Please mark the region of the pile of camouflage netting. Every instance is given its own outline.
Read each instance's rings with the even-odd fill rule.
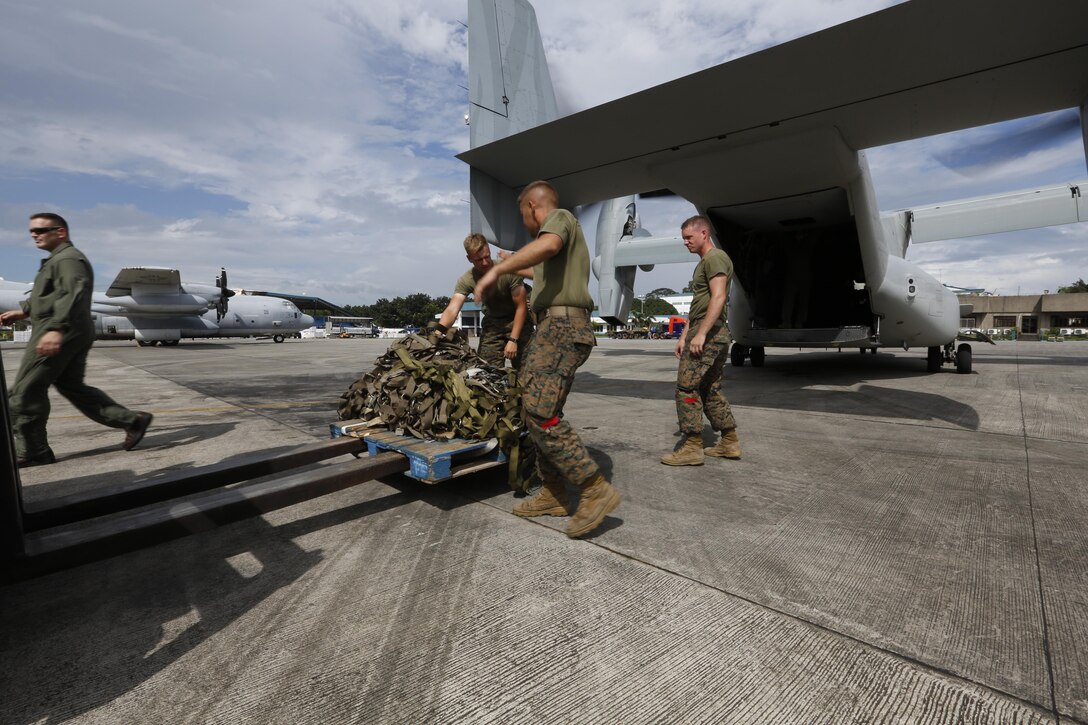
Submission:
[[[353,383],[341,397],[337,413],[341,420],[360,419],[372,426],[383,426],[399,434],[425,439],[479,439],[496,438],[511,462],[511,487],[523,489],[530,456],[523,453],[529,444],[522,445],[522,435],[525,429],[521,417],[520,391],[515,370],[497,368],[483,361],[469,346],[464,334],[452,329],[442,336],[412,334],[394,341],[386,352],[375,360],[375,368]]]

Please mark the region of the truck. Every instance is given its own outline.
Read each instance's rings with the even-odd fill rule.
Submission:
[[[342,325],[337,329],[339,330],[337,336],[344,339],[358,337],[369,338],[378,337],[379,329],[372,326],[358,326]]]
[[[669,318],[666,337],[676,339],[682,336],[687,325],[688,321],[686,317],[678,316],[670,316]]]

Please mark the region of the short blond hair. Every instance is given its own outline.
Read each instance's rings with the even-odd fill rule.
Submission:
[[[702,228],[710,232],[711,228],[709,220],[705,217],[701,215],[695,215],[684,221],[681,225],[681,231],[689,227]]]
[[[477,233],[472,233],[465,238],[464,245],[466,252],[470,257],[489,245],[488,241],[484,235]]]

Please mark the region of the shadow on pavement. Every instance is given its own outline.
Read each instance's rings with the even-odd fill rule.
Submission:
[[[260,519],[251,519],[227,534],[226,529],[176,545],[158,546],[0,590],[7,627],[2,646],[7,658],[2,688],[5,723],[56,723],[84,714],[128,692],[216,634],[279,589],[299,578],[322,560],[321,552],[306,552],[295,544],[287,531],[277,530]],[[232,564],[231,559],[244,554],[245,568]]]
[[[842,390],[835,389],[785,386],[768,379],[766,386],[750,379],[727,379],[724,384],[725,394],[731,404],[776,409],[893,418],[921,421],[939,420],[971,430],[978,430],[980,416],[973,407],[939,394],[862,384],[852,389],[844,389],[857,384],[840,378],[823,382],[815,380],[816,384],[845,386]],[[671,381],[652,381],[602,377],[590,372],[580,372],[575,385],[576,392],[600,395],[610,395],[673,402],[676,384]]]
[[[5,655],[4,677],[0,679],[0,695],[5,723],[57,723],[87,713],[124,695],[226,628],[282,588],[305,576],[325,559],[324,552],[303,550],[295,541],[305,535],[443,494],[419,489],[392,493],[274,527],[259,516],[201,534],[35,579],[0,587],[0,611],[4,611],[5,625],[0,638],[0,649]],[[457,495],[458,506],[473,502]]]

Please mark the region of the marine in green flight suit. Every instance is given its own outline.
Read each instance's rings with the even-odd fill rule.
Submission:
[[[42,261],[29,298],[20,303],[21,309],[0,313],[0,324],[30,318],[32,335],[9,393],[9,403],[14,427],[17,462],[20,467],[53,463],[55,457],[49,445],[46,426],[50,410],[48,389],[51,384],[84,415],[103,425],[127,430],[123,448],[128,451],[139,442],[153,418],[150,413],[131,410],[117,403],[102,391],[84,383],[87,358],[95,337],[91,308],[93,288],[93,270],[85,255],[71,244],[66,220],[56,214],[42,213],[30,217],[30,232],[38,248],[51,254]]]

